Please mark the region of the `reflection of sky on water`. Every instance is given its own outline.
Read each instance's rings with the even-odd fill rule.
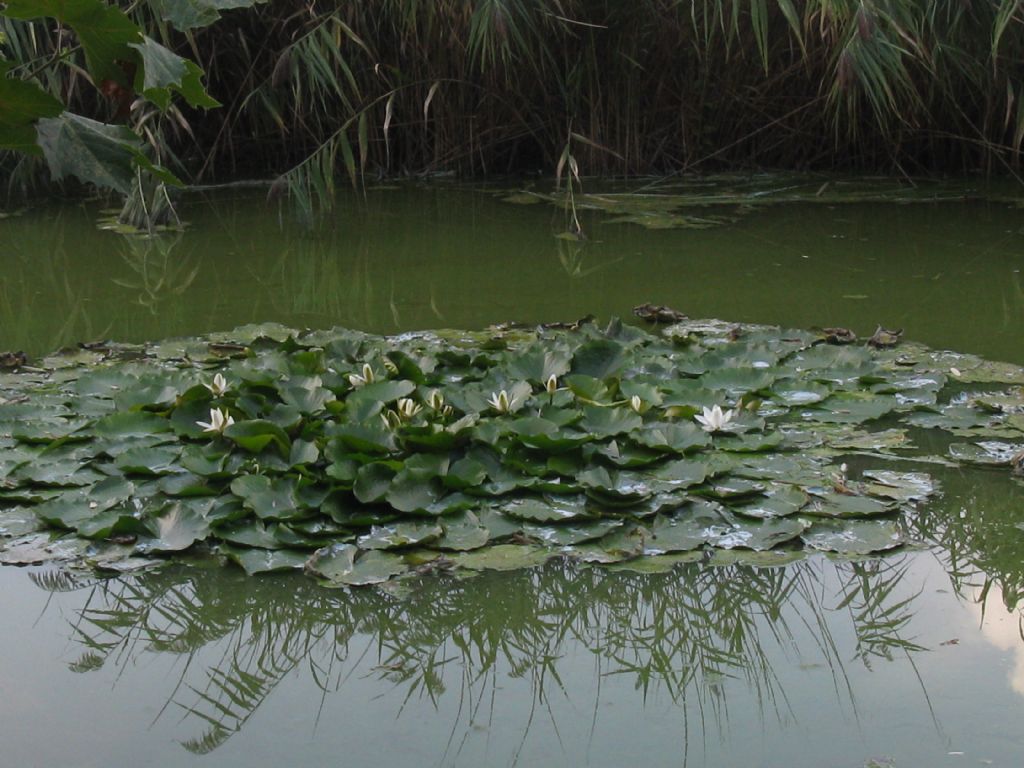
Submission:
[[[973,599],[965,604],[985,641],[1003,653],[1004,666],[1008,665],[1007,680],[1009,687],[1020,696],[1024,697],[1024,638],[1022,638],[1021,617],[1019,610],[1007,608],[1000,587],[996,584],[990,584],[985,592],[980,588],[971,589]]]

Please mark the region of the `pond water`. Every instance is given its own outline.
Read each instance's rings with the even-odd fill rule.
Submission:
[[[555,562],[534,571],[426,577],[389,589],[327,590],[300,576],[254,578],[199,562],[105,580],[43,568],[0,568],[5,630],[0,633],[0,742],[11,765],[262,765],[336,763],[352,765],[835,766],[1019,765],[1024,757],[1024,653],[1020,602],[1024,592],[1024,487],[1001,473],[931,468],[943,491],[911,521],[921,546],[861,562],[816,556],[782,568],[686,565],[661,574],[638,565],[599,569]],[[66,344],[102,338],[132,341],[202,333],[265,320],[310,327],[341,325],[377,332],[622,315],[642,301],[668,304],[692,315],[799,327],[841,325],[869,335],[880,323],[933,346],[1024,364],[1020,333],[1024,316],[1024,216],[1016,205],[960,186],[964,200],[937,202],[786,203],[753,208],[725,206],[726,220],[711,228],[648,229],[581,209],[585,241],[555,238],[566,228],[566,213],[547,204],[515,205],[493,189],[404,185],[341,201],[337,214],[313,233],[285,221],[255,193],[222,193],[185,202],[186,232],[149,240],[100,231],[97,206],[61,206],[0,220],[0,349],[40,354]]]

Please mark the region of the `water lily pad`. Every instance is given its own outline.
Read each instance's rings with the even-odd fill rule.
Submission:
[[[262,520],[291,520],[301,515],[300,505],[296,494],[297,490],[296,480],[289,478],[273,478],[263,475],[244,475],[235,479],[231,484],[231,491],[242,500],[245,506],[250,509]]]
[[[444,550],[467,551],[477,549],[486,545],[492,536],[490,532],[473,512],[466,511],[442,520],[443,535],[433,543],[434,547]]]
[[[994,441],[985,441],[974,443],[956,443],[949,445],[948,454],[957,461],[966,463],[993,466],[1009,466],[1013,459],[1024,451],[1024,444],[1016,443],[1006,443]]]
[[[688,453],[707,445],[712,441],[707,432],[690,423],[677,424],[667,423],[648,424],[642,431],[633,432],[629,438],[645,447],[658,451],[668,453]]]
[[[0,538],[11,538],[20,537],[41,530],[45,525],[31,508],[14,506],[0,508]]]
[[[571,369],[573,374],[588,376],[601,381],[619,372],[625,363],[626,355],[623,345],[615,341],[604,339],[597,339],[586,342],[574,352]]]
[[[585,522],[573,522],[556,525],[545,525],[527,524],[522,528],[525,535],[548,546],[563,547],[601,539],[612,531],[624,525],[624,521],[620,519],[606,518]]]
[[[291,442],[288,436],[280,426],[268,420],[255,419],[233,423],[224,430],[224,436],[250,452],[258,454],[270,445],[275,446],[283,457],[289,456],[291,448]]]
[[[561,522],[591,517],[592,513],[587,508],[586,498],[581,496],[548,496],[541,499],[528,498],[520,499],[514,499],[503,504],[500,510],[507,516],[520,520],[542,523]]]
[[[201,511],[211,505],[183,502],[176,502],[169,505],[148,521],[152,536],[139,539],[136,548],[139,553],[166,552],[173,552],[185,550],[197,542],[205,540],[210,532],[210,525]]]
[[[804,509],[805,514],[817,516],[838,518],[859,517],[866,517],[889,514],[895,511],[896,507],[894,501],[877,499],[872,497],[832,492],[826,492],[812,498],[811,504]]]
[[[303,568],[306,562],[307,554],[303,552],[284,549],[275,549],[271,550],[254,548],[245,548],[222,544],[219,550],[232,561],[239,565],[250,575],[297,570]]]
[[[452,560],[456,566],[471,570],[491,570],[504,571],[535,567],[544,563],[551,557],[552,553],[546,548],[526,545],[506,544],[499,544],[453,555]]]
[[[862,484],[863,491],[871,495],[893,500],[899,502],[917,502],[925,500],[936,493],[936,484],[932,477],[927,474],[918,472],[899,472],[887,470],[865,470],[862,475],[866,480],[873,481]]]
[[[89,545],[84,540],[65,537],[56,539],[47,533],[29,535],[11,540],[0,545],[0,564],[11,565],[35,565],[49,562],[72,561],[81,558]]]
[[[845,520],[841,521],[818,521],[801,534],[801,538],[806,546],[818,550],[834,552],[847,555],[864,555],[884,551],[902,545],[905,540],[896,522],[891,520]]]
[[[141,411],[124,411],[112,413],[97,421],[93,427],[94,432],[102,437],[111,438],[134,438],[147,436],[169,431],[170,427],[167,419],[157,415]]]
[[[801,510],[809,503],[810,498],[806,492],[798,487],[790,485],[774,485],[765,490],[764,495],[743,503],[730,504],[731,510],[744,516],[762,519],[785,517]]]
[[[163,475],[172,473],[180,470],[179,458],[182,450],[181,446],[175,445],[159,445],[150,447],[142,447],[128,450],[116,457],[113,463],[115,467],[128,474],[151,475]]]
[[[380,526],[373,526],[369,534],[359,537],[358,544],[361,549],[372,550],[378,549],[384,550],[401,548],[430,542],[441,537],[444,532],[440,524],[429,522],[413,521]]]
[[[650,532],[643,527],[632,525],[622,525],[600,539],[563,547],[562,553],[583,562],[603,564],[620,563],[644,555],[645,544],[650,536]]]

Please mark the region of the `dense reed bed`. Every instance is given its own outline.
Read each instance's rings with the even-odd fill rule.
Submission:
[[[2,20],[7,57],[30,63],[32,74],[79,113],[140,128],[165,163],[195,183],[283,175],[307,199],[323,198],[337,179],[364,174],[553,172],[572,158],[581,173],[625,175],[758,167],[920,172],[1007,171],[1017,168],[1024,131],[1024,11],[1019,0],[534,0],[342,0],[323,3],[285,0],[226,11],[216,23],[184,32],[169,23],[163,0],[122,4],[153,36],[205,68],[209,91],[224,107],[206,112],[136,108],[125,93],[102,94],[90,85],[76,53],[53,55],[74,40],[53,25]],[[31,178],[30,165],[12,174],[12,188],[25,188]]]

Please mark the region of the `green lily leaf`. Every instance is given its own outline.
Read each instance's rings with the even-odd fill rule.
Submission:
[[[708,433],[690,423],[677,424],[671,423],[653,423],[646,426],[643,430],[630,433],[630,439],[648,448],[665,453],[688,453],[706,446],[712,442]]]
[[[549,550],[539,547],[533,547],[525,545],[499,544],[467,552],[463,552],[453,556],[452,561],[459,567],[471,570],[495,570],[499,571],[516,570],[542,565],[551,555]]]
[[[363,504],[377,503],[383,501],[391,486],[392,481],[397,474],[395,469],[390,464],[380,463],[371,463],[363,466],[358,470],[353,489],[354,496]]]
[[[845,555],[865,555],[880,552],[902,545],[905,541],[895,521],[887,520],[839,520],[816,522],[801,535],[804,544],[812,549],[839,553]]]
[[[197,542],[205,540],[210,532],[210,526],[202,512],[209,504],[197,504],[185,502],[174,502],[148,521],[153,536],[140,539],[136,546],[136,550],[141,553],[172,552],[185,550]]]
[[[159,445],[151,447],[142,447],[128,450],[118,456],[113,462],[115,467],[128,474],[153,475],[164,475],[180,471],[179,459],[182,451],[181,445]]]
[[[467,551],[477,549],[486,545],[491,537],[488,528],[481,524],[480,519],[472,512],[466,511],[442,520],[443,535],[432,544],[435,548],[444,550]],[[2,518],[0,518],[0,526],[2,526]]]
[[[644,424],[641,415],[626,407],[611,408],[605,407],[583,406],[583,418],[579,425],[580,429],[596,438],[603,438],[631,432],[640,428]]]
[[[435,523],[427,522],[404,522],[382,526],[374,526],[368,534],[358,539],[358,544],[361,549],[372,550],[379,549],[388,550],[431,542],[441,537],[444,532],[441,526]]]
[[[251,510],[262,520],[290,520],[304,516],[296,495],[296,481],[290,478],[272,478],[262,475],[244,475],[235,479],[231,484],[231,491],[242,500],[244,505]]]
[[[249,576],[258,574],[297,570],[305,566],[307,558],[307,553],[283,549],[268,550],[264,549],[235,547],[227,544],[222,544],[219,550],[231,560],[243,568]]]
[[[391,483],[384,498],[389,505],[400,512],[425,512],[442,498],[444,494],[440,481],[436,479],[420,479],[404,471],[396,475]]]
[[[275,446],[283,457],[289,457],[291,449],[291,440],[281,427],[269,421],[259,419],[237,422],[227,427],[224,431],[224,436],[244,449],[252,453],[260,453],[270,445]]]
[[[523,527],[524,534],[531,538],[536,540],[547,546],[560,547],[567,547],[601,539],[612,531],[617,529],[625,524],[621,519],[605,518],[586,522],[573,522],[556,525],[540,525],[528,524]]]
[[[520,520],[544,523],[570,521],[594,516],[587,508],[586,498],[582,496],[548,496],[542,499],[528,498],[514,499],[503,504],[500,509],[505,515]]]
[[[595,339],[580,346],[573,355],[571,372],[576,375],[590,376],[596,379],[603,380],[618,374],[624,365],[626,358],[625,349],[621,343],[605,339]]]
[[[372,551],[357,555],[345,545],[335,545],[313,553],[306,565],[307,571],[322,578],[324,586],[362,586],[385,582],[408,571],[409,567],[402,557],[388,552]]]
[[[984,441],[975,443],[956,443],[949,445],[948,454],[957,461],[972,464],[995,466],[1009,466],[1014,458],[1024,452],[1024,444],[1016,443],[1006,443],[995,441]]]
[[[762,519],[767,519],[788,516],[800,511],[809,503],[811,497],[799,487],[788,485],[774,485],[765,491],[764,495],[753,500],[737,504],[730,504],[731,510],[744,516]]]
[[[852,517],[867,517],[892,513],[897,508],[893,502],[876,499],[865,496],[860,496],[838,493],[825,493],[824,495],[814,497],[810,505],[804,509],[804,514],[816,516],[841,518]]]

